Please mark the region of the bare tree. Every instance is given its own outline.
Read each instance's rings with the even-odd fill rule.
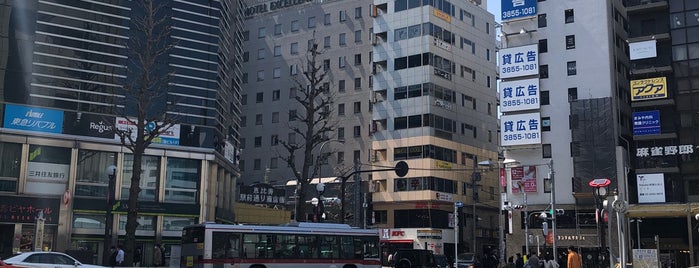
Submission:
[[[132,26],[128,48],[129,54],[129,65],[128,78],[123,86],[124,96],[121,110],[114,113],[122,116],[129,126],[115,129],[124,147],[133,153],[132,174],[127,205],[127,220],[125,228],[126,234],[123,245],[126,255],[125,266],[132,266],[135,244],[135,234],[138,224],[137,220],[143,156],[146,149],[162,134],[168,131],[176,122],[177,118],[167,113],[168,102],[167,97],[167,91],[168,81],[172,73],[164,63],[169,51],[175,46],[170,40],[171,28],[168,23],[165,4],[154,4],[155,0],[140,0],[135,2],[137,7],[133,9]],[[120,106],[115,102],[115,108]]]
[[[294,98],[301,108],[300,112],[289,117],[295,117],[297,124],[289,124],[289,130],[301,137],[300,142],[288,141],[280,141],[289,155],[281,156],[287,163],[297,180],[295,215],[296,221],[306,221],[298,215],[305,212],[306,189],[310,183],[312,178],[317,177],[319,165],[313,165],[313,156],[312,151],[323,142],[328,140],[331,133],[335,131],[335,124],[329,120],[335,96],[329,91],[329,84],[327,80],[328,73],[322,64],[317,61],[322,52],[318,50],[318,45],[314,40],[306,55],[305,64],[301,64],[302,76],[292,79],[297,89],[297,94]],[[298,167],[297,156],[299,150],[303,158],[302,165]]]

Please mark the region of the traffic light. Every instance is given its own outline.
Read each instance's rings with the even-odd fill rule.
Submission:
[[[526,208],[526,205],[514,205],[513,208],[516,209],[522,209]]]
[[[556,209],[556,214],[557,216],[561,216],[565,214],[565,210],[563,209]]]

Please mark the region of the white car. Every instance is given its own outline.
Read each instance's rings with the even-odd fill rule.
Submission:
[[[58,252],[24,252],[4,260],[5,263],[12,265],[18,265],[30,267],[61,268],[74,268],[78,267],[83,268],[105,268],[102,266],[83,264],[74,258],[66,254]]]

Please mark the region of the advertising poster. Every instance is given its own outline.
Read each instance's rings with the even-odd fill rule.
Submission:
[[[630,60],[633,60],[657,57],[656,40],[649,40],[647,41],[629,43],[629,50]]]
[[[175,124],[166,131],[161,134],[157,137],[153,139],[153,143],[171,145],[179,145],[180,133],[180,124]],[[131,122],[125,118],[121,117],[117,117],[115,125],[117,130],[131,130],[131,136],[134,140],[136,137],[136,125]],[[156,123],[154,122],[149,122],[146,126],[145,130],[147,131],[154,128]],[[116,133],[113,137],[117,140],[121,139]]]
[[[509,81],[500,83],[500,106],[501,112],[521,111],[525,110],[540,109],[539,85],[539,81],[538,77],[533,79],[528,79]]]
[[[500,77],[504,79],[524,76],[535,75],[539,75],[538,64],[538,44],[516,47],[501,49],[500,52]]]
[[[632,119],[633,117],[633,132],[635,136],[661,134],[660,117],[659,110],[652,110],[654,111],[633,112]]]
[[[524,166],[522,167],[515,167],[511,168],[511,178],[513,187],[512,190],[513,193],[519,193],[520,191],[517,186],[521,185],[523,191],[528,193],[533,192],[537,192],[537,187],[536,166]]]
[[[664,173],[657,173],[655,174],[641,174],[637,175],[638,203],[661,203],[665,202],[665,196]]]
[[[516,19],[525,18],[537,15],[537,0],[502,0],[501,5],[501,21],[507,21]]]
[[[536,112],[536,113],[519,114],[511,115],[503,115],[501,118],[501,128],[502,132],[501,137],[501,145],[504,146],[525,145],[532,144],[541,144],[540,113]]]
[[[4,128],[31,131],[49,133],[61,133],[63,124],[63,112],[58,110],[25,106],[10,104],[5,104]]]
[[[655,77],[657,78],[652,78],[636,80],[632,80],[630,83],[631,95],[632,101],[638,101],[656,99],[660,99],[667,98],[667,86],[666,77]]]

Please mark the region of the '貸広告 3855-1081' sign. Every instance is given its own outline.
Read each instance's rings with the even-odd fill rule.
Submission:
[[[537,144],[541,144],[540,115],[539,111],[534,113],[508,115],[503,115],[501,118],[501,128],[502,132],[501,137],[501,146],[507,146]]]
[[[505,82],[501,82],[500,87],[500,106],[501,112],[506,112],[538,109],[540,108],[539,97],[539,79],[537,78],[531,79],[517,80]]]
[[[501,57],[500,62],[500,78],[511,78],[538,74],[538,44],[530,45],[510,48],[502,49],[500,52]]]
[[[504,21],[516,19],[529,17],[537,15],[537,0],[502,0],[501,5],[501,20]]]

